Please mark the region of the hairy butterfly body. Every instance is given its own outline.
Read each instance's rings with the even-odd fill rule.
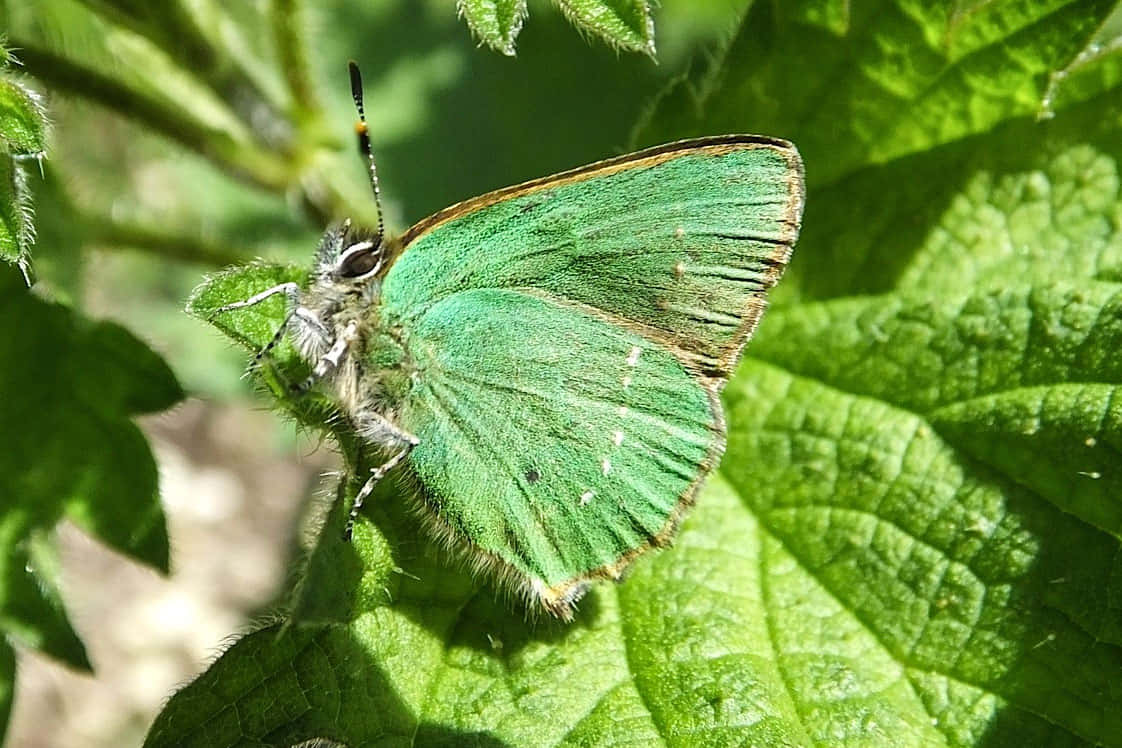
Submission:
[[[790,142],[765,137],[733,135],[676,142],[484,195],[446,209],[412,227],[397,241],[353,232],[349,222],[324,234],[307,288],[285,283],[215,312],[228,312],[282,292],[288,298],[288,318],[264,353],[286,334],[314,370],[305,386],[325,386],[360,436],[385,457],[357,496],[351,520],[376,482],[402,462],[416,480],[419,501],[431,533],[468,554],[472,561],[553,614],[566,618],[593,580],[617,579],[637,554],[668,543],[707,474],[716,466],[724,446],[725,428],[719,394],[765,307],[765,295],[782,273],[798,234],[804,197],[802,162]],[[352,65],[352,86],[361,117],[361,83]],[[360,118],[359,141],[369,159],[369,140]],[[379,191],[371,157],[371,184]]]

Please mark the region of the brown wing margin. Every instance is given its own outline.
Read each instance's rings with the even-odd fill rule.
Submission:
[[[539,190],[610,174],[631,168],[654,166],[684,153],[704,150],[714,154],[752,148],[769,148],[784,154],[790,167],[788,174],[788,203],[784,212],[785,233],[768,258],[773,271],[768,277],[765,292],[777,282],[788,262],[799,232],[805,199],[804,167],[796,147],[788,141],[768,136],[734,134],[681,140],[596,162],[584,166],[497,190],[454,204],[435,213],[410,227],[390,248],[391,258],[381,273],[386,273],[401,254],[415,240],[444,223],[471,212]],[[695,362],[682,360],[688,367],[703,378],[722,382],[730,376],[744,346],[751,337],[766,307],[766,301],[762,293],[748,299],[743,309],[738,310],[744,320],[727,345],[719,351],[718,366],[700,371]]]
[[[611,173],[634,166],[637,161],[651,160],[651,165],[671,158],[681,152],[716,146],[771,147],[791,154],[794,177],[791,193],[798,198],[792,201],[790,212],[800,218],[805,192],[802,163],[795,146],[788,141],[774,137],[754,135],[722,135],[680,140],[604,160],[500,189],[453,204],[421,220],[409,228],[399,239],[402,250],[420,236],[441,224],[460,215],[493,205],[504,200],[530,193],[539,189]]]

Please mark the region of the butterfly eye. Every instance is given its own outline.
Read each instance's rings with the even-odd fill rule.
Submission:
[[[380,252],[373,242],[365,241],[351,245],[344,251],[337,264],[336,271],[341,277],[356,278],[364,276],[378,269],[381,263]]]

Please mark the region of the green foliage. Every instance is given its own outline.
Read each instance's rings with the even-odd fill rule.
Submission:
[[[70,626],[57,591],[48,533],[62,519],[68,519],[109,545],[165,572],[168,567],[168,541],[157,493],[157,468],[143,435],[132,422],[132,416],[166,409],[184,395],[172,374],[160,358],[124,329],[111,323],[93,323],[60,306],[35,297],[13,269],[0,268],[0,318],[10,321],[0,338],[0,388],[0,420],[9,435],[0,458],[0,496],[5,497],[0,518],[0,631],[17,643],[33,647],[76,667],[89,668],[84,648]],[[12,668],[4,668],[0,694],[10,695]],[[5,663],[12,657],[6,640],[0,647]]]
[[[16,663],[14,652],[9,646],[0,646],[0,734],[3,734],[6,729],[10,714],[13,701]]]
[[[0,79],[0,138],[4,143],[9,154],[18,155],[39,155],[45,150],[45,121],[43,112],[34,95],[30,90],[14,81],[7,79]]]
[[[1122,53],[1122,13],[1106,0],[930,3],[917,0],[756,0],[722,54],[661,94],[635,133],[636,146],[718,132],[759,132],[793,139],[804,153],[809,189],[802,241],[726,398],[729,450],[672,549],[641,560],[625,584],[598,586],[572,626],[534,620],[427,540],[389,482],[369,502],[352,544],[340,541],[345,509],[360,482],[345,481],[288,602],[286,622],[247,635],[169,703],[149,734],[148,745],[285,745],[320,736],[349,744],[606,745],[1122,745],[1122,627],[1119,563],[1122,411],[1117,403],[1122,316]],[[480,40],[508,54],[522,29],[517,63],[475,51],[445,2],[430,13],[396,0],[341,5],[312,38],[296,0],[203,13],[196,2],[7,3],[13,48],[74,127],[54,127],[65,159],[52,155],[40,204],[40,260],[55,287],[66,287],[82,243],[141,248],[162,261],[96,268],[119,300],[155,285],[174,297],[196,281],[198,268],[163,275],[166,257],[212,266],[261,253],[305,262],[322,224],[335,215],[372,219],[362,174],[345,137],[349,103],[341,72],[347,56],[369,54],[371,124],[393,223],[481,191],[603,156],[620,142],[633,105],[675,68],[580,45],[572,30],[542,11],[522,30],[523,2],[462,0],[459,10]],[[87,663],[58,598],[49,531],[63,516],[160,569],[168,563],[151,456],[130,417],[169,405],[180,393],[167,368],[128,333],[42,300],[11,270],[0,273],[0,302],[11,321],[0,345],[0,422],[13,436],[0,460],[0,631],[79,667]],[[369,467],[367,456],[320,398],[293,398],[285,386],[307,373],[286,343],[260,375],[286,414],[333,435],[355,475]],[[578,26],[629,50],[652,51],[649,4],[638,0],[557,1]],[[213,276],[189,304],[196,317],[306,271],[265,262]],[[5,157],[0,210],[1,252],[7,260],[27,258],[26,180],[37,172]],[[251,352],[261,348],[281,323],[282,299],[210,320]],[[236,381],[245,357],[223,366],[193,321],[179,357],[198,382]],[[42,124],[8,87],[4,142],[26,138]],[[140,172],[186,186],[165,209],[130,177]],[[15,663],[7,640],[0,644],[0,727],[11,705]],[[125,120],[96,119],[61,95],[90,100]],[[68,194],[58,163],[87,183]],[[140,328],[154,317],[139,299],[131,317]],[[683,25],[700,2],[673,7]]]
[[[653,57],[655,53],[654,26],[647,0],[556,0],[562,11],[579,27],[599,36],[616,46],[628,50],[644,52]]]
[[[32,219],[26,177],[20,165],[8,154],[0,154],[0,257],[8,262],[24,265],[34,238],[34,226]]]
[[[515,55],[515,41],[528,13],[525,0],[461,0],[458,4],[459,12],[465,19],[475,35],[495,50],[509,56]]]
[[[9,77],[7,69],[12,61],[11,54],[0,45],[0,259],[17,265],[27,274],[30,248],[36,234],[32,221],[31,200],[22,166],[19,161],[29,158],[40,158],[45,150],[46,119],[36,95],[22,83]]]
[[[648,0],[554,0],[560,9],[580,29],[595,35],[617,48],[645,53],[653,57],[655,53],[654,25]],[[515,42],[528,13],[526,0],[458,0],[457,7],[475,35],[493,49],[509,56],[515,55]]]
[[[215,314],[218,308],[230,302],[247,299],[259,291],[290,282],[306,284],[309,270],[291,266],[285,267],[257,263],[218,273],[197,289],[186,304],[188,312],[214,324],[225,334],[254,353],[262,349],[273,336],[285,314],[285,299],[282,293],[260,303],[240,310],[235,314]],[[271,358],[285,364],[294,364],[295,358],[292,352],[282,347],[282,353],[274,353]]]
[[[416,536],[415,523],[388,489],[374,502],[352,545],[339,543],[340,506],[329,519],[292,606],[303,625],[262,630],[239,641],[202,678],[175,697],[150,733],[148,745],[287,744],[320,735],[347,742],[512,745],[668,744],[681,745],[1122,745],[1122,634],[1119,579],[1122,410],[1114,395],[1122,380],[1122,202],[1119,197],[1122,123],[1117,56],[1098,49],[1112,6],[1106,3],[994,3],[968,8],[895,2],[756,3],[723,57],[710,70],[668,90],[637,133],[642,144],[723,130],[779,133],[802,146],[810,183],[804,232],[793,266],[725,399],[730,427],[728,452],[673,549],[641,561],[625,584],[597,588],[572,626],[524,621],[485,584],[458,571]]]

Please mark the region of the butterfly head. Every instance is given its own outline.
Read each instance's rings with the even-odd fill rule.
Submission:
[[[386,260],[386,248],[380,234],[366,235],[352,230],[351,222],[348,220],[339,226],[328,230],[321,241],[317,254],[316,273],[321,279],[338,284],[354,283],[356,287],[364,284],[383,270]]]
[[[358,290],[383,270],[387,257],[384,226],[377,174],[364,112],[361,75],[356,64],[352,61],[349,65],[353,98],[358,116],[356,131],[360,153],[364,156],[367,162],[369,179],[378,212],[378,227],[375,233],[366,235],[352,230],[351,220],[347,220],[337,227],[328,229],[321,242],[317,255],[316,269],[319,279],[333,285],[351,286]]]

